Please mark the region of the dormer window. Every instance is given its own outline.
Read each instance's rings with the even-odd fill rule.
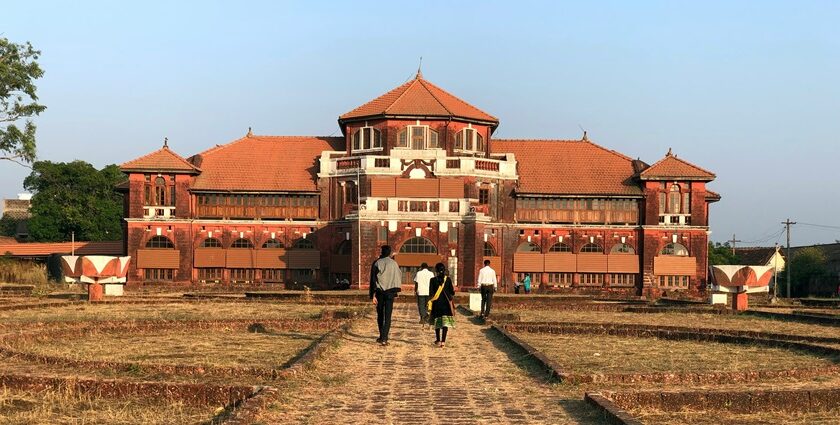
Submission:
[[[359,129],[352,135],[352,143],[353,151],[378,150],[382,149],[381,132],[374,128],[367,126]]]
[[[145,205],[152,206],[174,206],[176,193],[175,188],[175,175],[170,175],[166,177],[159,174],[157,176],[151,175],[145,175],[145,183],[144,187]]]
[[[485,149],[483,137],[474,129],[469,127],[462,130],[456,134],[455,143],[455,150],[475,152],[484,152]]]
[[[413,149],[417,150],[428,149],[435,149],[440,148],[438,133],[427,126],[416,125],[412,126],[409,126],[400,131],[398,135],[396,147]]]

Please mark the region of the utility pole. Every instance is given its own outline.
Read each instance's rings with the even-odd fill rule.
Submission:
[[[786,265],[787,287],[787,298],[791,298],[791,277],[792,259],[790,255],[790,226],[796,224],[796,222],[791,222],[789,218],[784,222],[782,224],[786,225],[787,241],[785,260],[786,260],[785,267]]]
[[[733,256],[735,256],[736,252],[735,248],[735,244],[738,242],[742,242],[741,240],[737,240],[736,237],[736,236],[733,232],[733,239],[729,241],[729,242],[733,243],[731,244],[732,252]]]

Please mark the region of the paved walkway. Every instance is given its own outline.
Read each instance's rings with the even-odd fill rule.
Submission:
[[[397,304],[394,311],[390,347],[381,347],[374,341],[378,335],[374,318],[367,319],[357,325],[327,357],[317,363],[312,374],[283,390],[283,397],[258,420],[263,423],[422,423],[426,424],[521,423],[598,423],[600,418],[582,400],[582,390],[562,385],[546,383],[535,365],[487,327],[478,325],[463,315],[458,315],[456,328],[450,331],[445,349],[434,346],[434,330],[422,330],[415,305]]]

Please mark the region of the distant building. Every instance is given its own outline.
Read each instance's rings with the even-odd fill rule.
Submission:
[[[27,222],[31,215],[30,211],[32,194],[26,193],[20,193],[16,199],[3,199],[3,206],[2,217],[6,219],[11,219],[17,222],[16,228],[13,236],[18,240],[26,240],[29,236]]]
[[[706,290],[709,205],[721,197],[705,187],[716,175],[670,153],[652,165],[590,142],[586,136],[577,140],[493,139],[499,120],[425,80],[418,72],[416,78],[338,117],[342,137],[248,135],[184,159],[167,146],[120,165],[129,182],[117,188],[125,193],[127,255],[132,256],[128,284],[183,283],[281,283],[327,287],[343,279],[366,286],[369,268],[384,243],[393,246],[407,282],[422,263],[445,263],[459,286],[472,286],[485,258],[500,275],[500,290],[509,291],[528,274],[537,290],[620,292],[655,296],[676,290],[698,295]]]
[[[781,248],[771,247],[745,247],[743,248],[735,248],[736,255],[739,259],[738,264],[746,265],[765,266],[772,266],[777,272],[783,270],[785,265],[785,259]]]

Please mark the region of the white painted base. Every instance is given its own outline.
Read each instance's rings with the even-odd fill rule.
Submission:
[[[727,304],[727,294],[723,293],[712,293],[710,297],[710,304],[714,305],[717,304],[723,304],[723,305]]]
[[[479,312],[481,308],[481,294],[479,293],[470,293],[469,296],[469,309],[474,312]]]
[[[104,284],[104,295],[109,296],[123,296],[123,289],[124,285],[120,284]]]

